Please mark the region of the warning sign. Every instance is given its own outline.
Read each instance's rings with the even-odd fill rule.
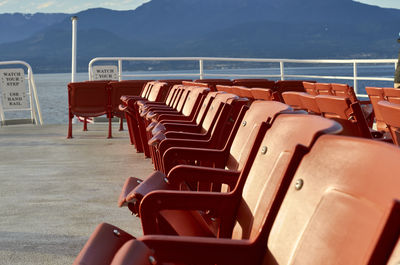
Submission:
[[[3,109],[25,109],[29,108],[29,104],[27,94],[27,90],[25,84],[25,75],[23,69],[0,69],[0,89],[2,96],[2,105]]]
[[[113,65],[104,65],[100,66],[93,66],[93,74],[94,80],[118,80],[118,71],[117,66]]]

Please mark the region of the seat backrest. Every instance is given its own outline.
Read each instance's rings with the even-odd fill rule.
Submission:
[[[333,95],[331,85],[330,83],[315,83],[315,90],[318,95]]]
[[[350,99],[335,96],[321,95],[316,96],[316,101],[322,115],[327,118],[333,119],[339,122],[343,127],[342,135],[357,136],[359,137],[372,138],[370,131],[360,106],[358,102],[354,103],[351,103]]]
[[[311,95],[316,95],[318,94],[315,87],[315,83],[311,82],[303,82],[303,87],[304,85],[305,92]]]
[[[128,96],[133,95],[138,96],[142,92],[144,87],[149,81],[150,80],[126,80],[122,81],[112,81],[108,83],[109,88],[111,89],[111,104],[113,111],[119,112],[118,106],[119,106],[121,102],[120,98],[124,95]]]
[[[68,95],[69,107],[74,114],[88,117],[93,116],[98,116],[107,113],[109,105],[109,91],[107,87],[109,81],[98,81],[92,82],[89,81],[85,82],[76,82],[68,84]]]
[[[396,145],[400,146],[400,104],[397,104],[386,101],[379,101],[377,105],[380,112],[382,116],[383,120],[387,126],[392,137],[393,141]]]
[[[393,103],[400,104],[400,89],[398,88],[385,87],[384,89],[383,87],[384,95],[386,100]]]
[[[270,101],[273,100],[273,91],[270,89],[266,88],[262,88],[254,87],[256,88],[251,88],[251,92],[254,99],[257,100],[266,100]]]
[[[348,84],[344,84],[332,83],[331,86],[332,91],[333,95],[343,97],[348,98],[353,102],[354,102],[358,101],[355,93],[353,87],[349,86]]]
[[[316,101],[315,96],[307,93],[299,92],[299,97],[302,104],[302,107],[306,110],[311,114],[317,114],[317,115],[321,114],[321,112]]]
[[[239,96],[246,98],[250,100],[254,100],[254,98],[251,92],[252,88],[250,88],[242,86],[236,86],[238,90],[239,94]]]
[[[254,101],[250,106],[249,110],[248,110],[243,118],[230,147],[229,154],[225,165],[227,169],[234,170],[241,170],[252,148],[258,132],[262,122],[269,122],[279,113],[283,111],[289,111],[292,109],[287,105],[279,102],[267,101]]]
[[[377,103],[382,100],[385,100],[383,88],[379,87],[365,87],[366,91],[370,100],[374,111],[376,123],[377,130],[382,131],[386,131],[388,130],[385,123],[384,124],[383,118],[379,109]]]
[[[226,85],[216,85],[216,90],[219,91],[230,93],[233,93],[232,86]]]
[[[273,222],[272,228],[269,232],[266,254],[264,264],[367,264],[371,253],[387,223],[391,211],[393,207],[393,200],[400,197],[400,180],[398,172],[400,171],[400,149],[382,142],[359,138],[330,135],[323,135],[316,142],[309,153],[303,158],[285,192],[283,202],[275,201],[280,204],[277,215],[268,221]]]
[[[212,129],[218,116],[222,106],[228,102],[230,100],[236,100],[240,98],[237,95],[228,93],[217,93],[208,110],[204,119],[202,123],[202,132],[207,132],[211,129]]]
[[[293,109],[298,110],[303,110],[304,108],[302,104],[302,102],[300,98],[300,93],[304,93],[303,92],[289,91],[287,92],[282,93],[282,97],[285,103],[291,106]]]
[[[233,85],[238,86],[242,86],[250,88],[258,87],[259,88],[265,88],[272,89],[272,91],[275,87],[275,81],[266,79],[234,79],[233,81]]]
[[[165,91],[163,90],[168,90],[169,88],[168,84],[163,82],[153,81],[154,82],[150,82],[152,86],[150,92],[147,97],[148,100],[151,101],[157,101],[159,97],[159,95],[163,93]]]
[[[186,116],[193,116],[195,111],[196,111],[197,107],[200,102],[203,95],[209,91],[209,87],[193,86],[187,98],[186,102],[185,102],[182,110],[182,114]]]
[[[196,124],[202,124],[207,114],[209,108],[212,102],[216,96],[220,92],[211,91],[213,92],[208,92],[208,93],[201,105],[200,108],[199,112],[197,113],[196,120]]]
[[[337,122],[314,115],[300,114],[279,114],[272,123],[272,127],[267,130],[259,148],[255,150],[256,155],[245,182],[242,193],[242,197],[237,214],[237,221],[231,238],[238,239],[254,239],[259,233],[264,224],[264,219],[269,211],[281,182],[298,145],[309,147],[321,133],[336,133],[340,131],[341,127]]]

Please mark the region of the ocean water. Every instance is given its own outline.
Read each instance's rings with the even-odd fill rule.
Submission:
[[[68,119],[68,108],[67,85],[71,79],[71,73],[61,73],[57,74],[34,74],[35,81],[44,124],[66,124]],[[342,66],[328,67],[301,67],[285,68],[285,74],[289,75],[296,74],[315,75],[338,76],[347,76],[352,77],[353,73],[352,67]],[[206,70],[205,78],[226,78],[233,79],[236,77],[228,76],[224,76],[224,74],[234,75],[251,74],[258,75],[262,74],[269,75],[280,75],[279,68],[268,68],[266,69],[232,69]],[[394,70],[393,65],[375,65],[371,66],[358,66],[358,76],[388,77],[392,78],[394,74]],[[124,77],[123,79],[169,79],[174,78],[197,79],[199,78],[197,70],[187,71],[167,71],[169,72],[152,71],[153,74],[176,74],[180,73],[189,74],[193,74],[193,76],[178,76],[170,77],[166,76],[146,77]],[[365,86],[393,86],[393,82],[379,81],[358,81],[359,93],[365,93]],[[13,113],[5,112],[6,119],[21,118],[19,117],[29,118],[29,112],[24,112]],[[353,86],[353,81],[349,80],[312,79],[319,82],[338,83],[346,83]],[[76,81],[83,81],[88,80],[88,73],[78,73],[76,77]],[[151,72],[135,72],[129,74],[148,74]],[[217,74],[222,75],[217,77],[211,76],[207,76],[207,74]],[[275,80],[280,78],[269,78]],[[235,78],[243,78],[239,76]]]

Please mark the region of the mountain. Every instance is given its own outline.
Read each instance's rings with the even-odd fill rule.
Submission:
[[[169,0],[152,0],[134,10],[116,11],[105,9],[91,9],[78,13],[78,70],[86,72],[89,60],[95,57],[106,56],[200,56],[245,57],[296,58],[396,58],[399,48],[396,41],[400,19],[400,10],[375,7],[350,0]],[[26,39],[0,44],[0,60],[10,60],[19,59],[28,61],[36,72],[61,71],[69,71],[71,58],[71,22],[68,16],[61,21],[50,24]]]
[[[0,43],[17,41],[22,40],[35,33],[46,28],[51,25],[58,23],[65,19],[69,15],[60,13],[47,14],[43,13],[29,14],[13,13],[15,14],[6,13],[4,14],[0,14]]]

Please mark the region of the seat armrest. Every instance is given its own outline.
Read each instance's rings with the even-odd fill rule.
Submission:
[[[219,168],[223,168],[225,166],[226,156],[224,150],[208,149],[186,148],[181,147],[177,148],[178,147],[172,147],[165,152],[162,157],[162,162],[164,166],[165,171],[166,175],[173,167],[177,165],[179,160],[205,161],[213,163],[215,167]]]
[[[188,211],[197,210],[206,212],[207,211],[211,211],[213,215],[222,218],[227,217],[231,220],[236,208],[236,204],[234,198],[233,193],[205,192],[189,191],[172,191],[158,190],[149,193],[143,198],[139,209],[142,224],[143,234],[158,234],[158,228],[157,217],[162,210],[181,210]]]
[[[228,170],[217,168],[213,168],[197,166],[183,165],[178,165],[171,169],[171,170],[167,176],[167,178],[170,184],[176,187],[180,184],[184,182],[196,182],[203,181],[213,183],[222,184],[226,184],[230,186],[230,190],[233,190],[238,180],[240,175],[239,171]]]
[[[229,264],[233,265],[252,264],[261,264],[265,252],[258,248],[250,240],[230,240],[232,239],[198,237],[176,236],[147,235],[140,238],[139,240],[143,242],[149,247],[154,250],[158,258],[163,262],[174,262],[188,264]]]

